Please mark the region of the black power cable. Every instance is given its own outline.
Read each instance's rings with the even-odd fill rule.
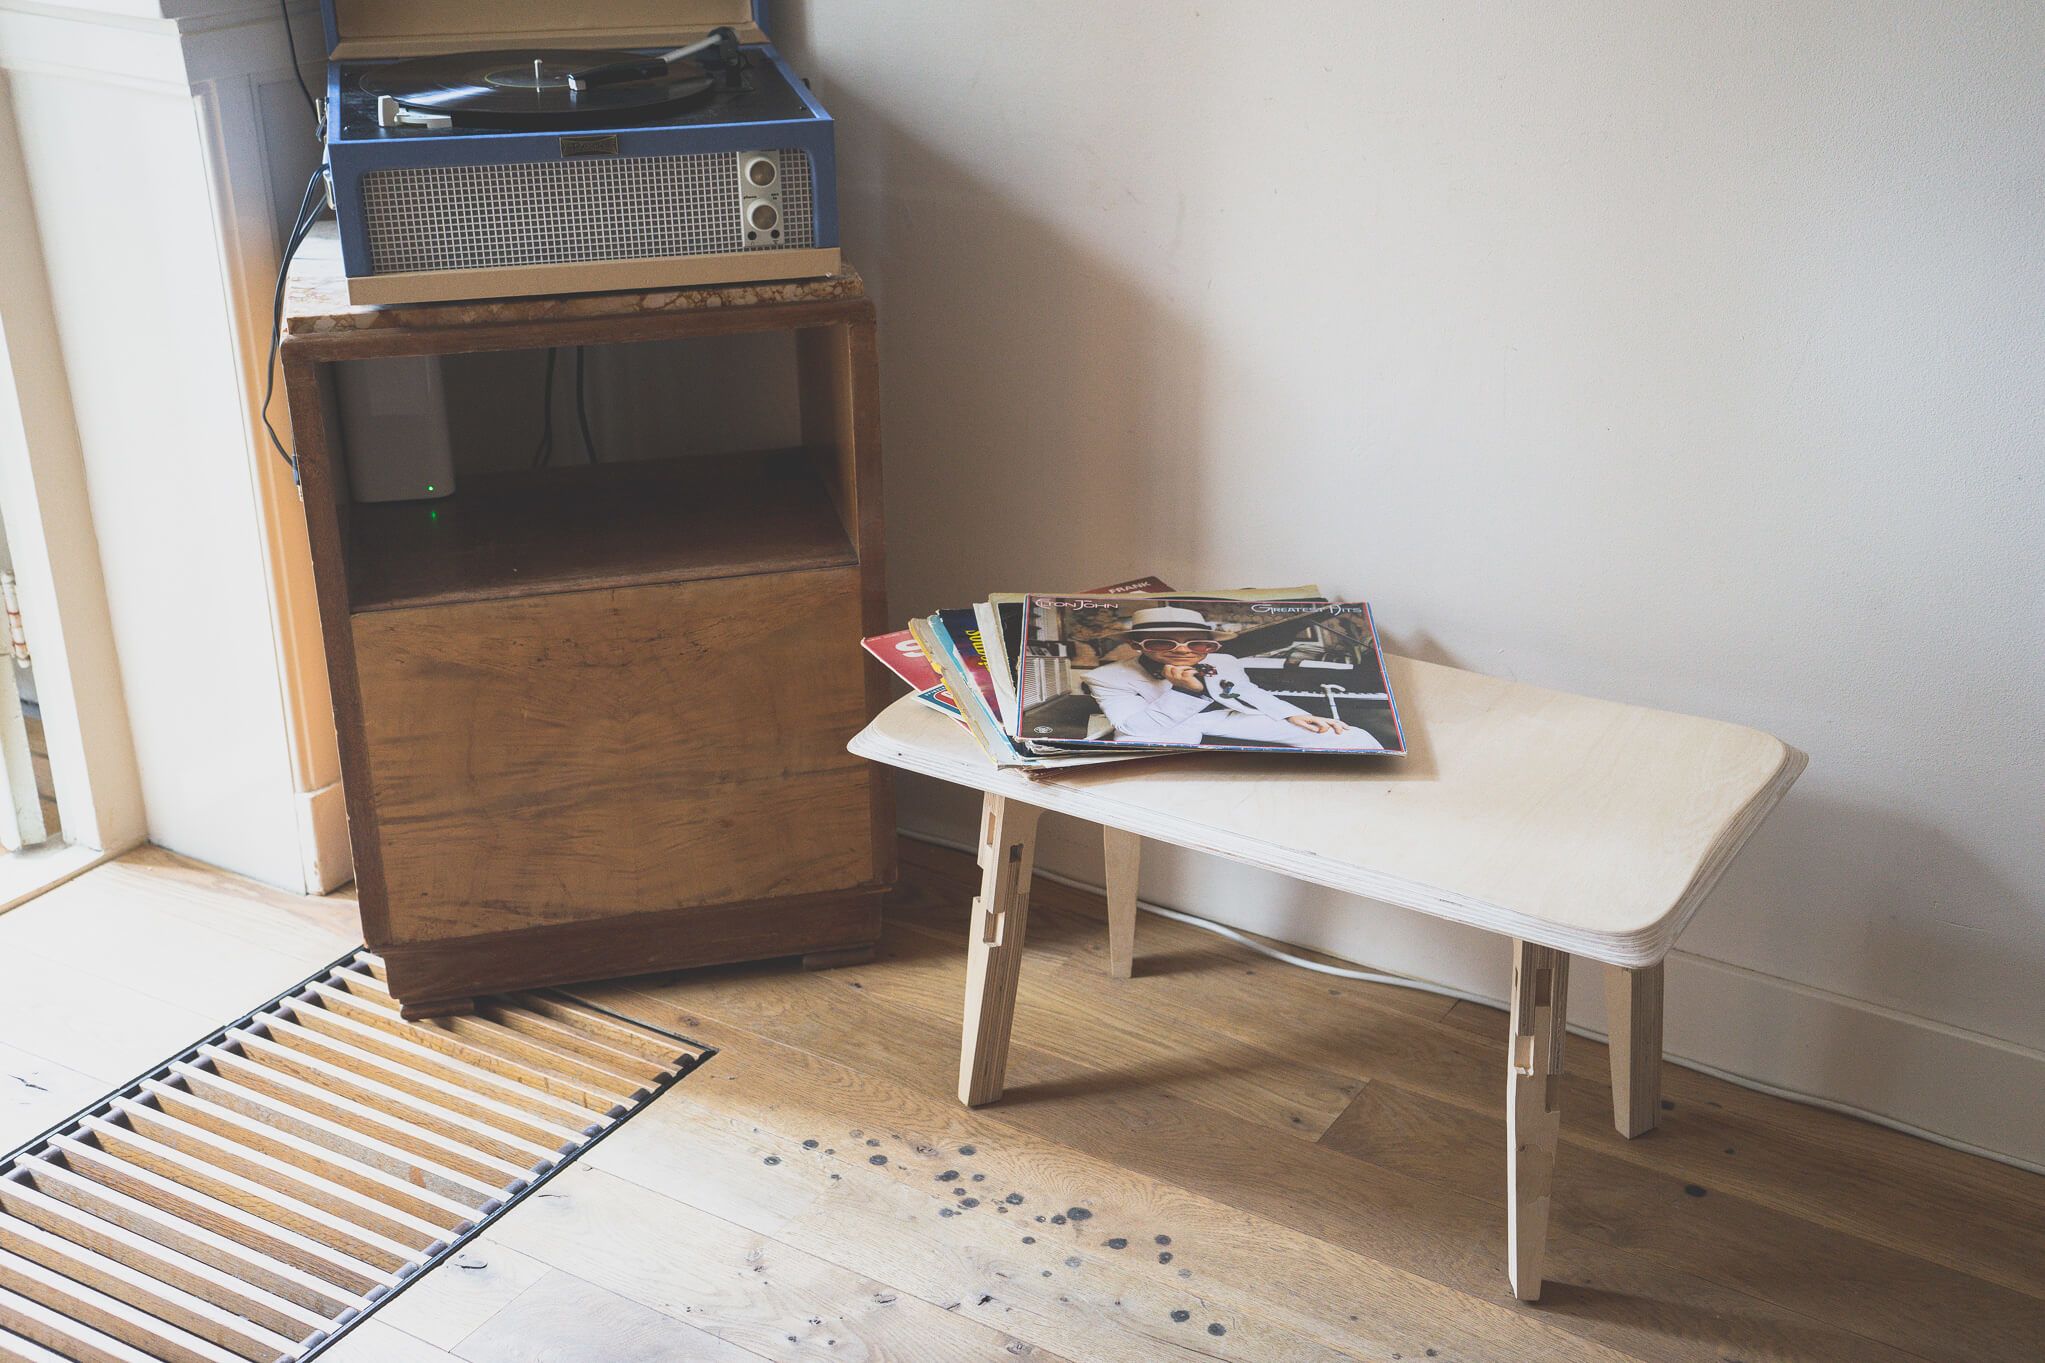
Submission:
[[[292,471],[295,486],[299,480],[299,467],[296,459],[284,446],[270,419],[269,411],[274,391],[287,277],[290,265],[306,235],[319,215],[324,197],[323,167],[315,169],[309,178],[289,235],[281,254],[273,297],[272,326],[262,405],[260,411],[262,423],[274,449]]]
[[[576,414],[582,440],[588,460],[592,464],[602,461],[592,437],[587,411],[585,379],[586,348],[578,346],[576,350],[575,380],[576,396]]]
[[[304,78],[293,31],[287,0],[278,0],[279,7],[293,78],[307,103],[314,120],[316,137],[324,140],[325,120],[324,104],[313,93]]]
[[[297,52],[287,0],[278,0],[293,77],[307,102],[315,121],[316,135],[324,136],[325,117],[322,104],[314,95],[304,79]]]
[[[550,347],[547,352],[543,382],[542,431],[531,461],[530,468],[537,469],[548,466],[553,450],[553,402],[558,348]]]

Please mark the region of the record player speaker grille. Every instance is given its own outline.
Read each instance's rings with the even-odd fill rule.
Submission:
[[[746,239],[736,152],[644,157],[595,157],[511,164],[404,168],[371,172],[362,180],[362,200],[374,274],[435,271],[811,247],[814,243],[814,206],[809,159],[802,150],[780,151],[783,180],[779,239]]]

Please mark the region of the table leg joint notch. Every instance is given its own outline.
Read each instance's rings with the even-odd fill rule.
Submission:
[[[1508,1268],[1515,1295],[1526,1302],[1539,1299],[1560,1119],[1560,1089],[1567,1006],[1568,956],[1551,948],[1515,942],[1507,1089],[1508,1167]]]
[[[974,928],[969,938],[963,1045],[960,1062],[959,1096],[962,1102],[975,1106],[995,1101],[1001,1096],[1026,926],[1035,830],[1040,810],[1009,798],[989,794],[985,797],[980,861],[982,880],[980,893],[973,903]]]

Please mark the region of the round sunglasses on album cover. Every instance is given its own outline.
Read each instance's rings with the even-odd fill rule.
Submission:
[[[1153,638],[1141,641],[1140,647],[1147,652],[1165,653],[1175,651],[1181,648],[1197,653],[1205,654],[1218,651],[1222,645],[1216,639],[1177,639]]]

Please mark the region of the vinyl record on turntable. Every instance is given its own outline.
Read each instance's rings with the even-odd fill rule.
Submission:
[[[457,126],[508,128],[589,126],[635,120],[687,108],[709,99],[718,83],[699,63],[679,63],[659,77],[578,89],[571,87],[570,77],[637,58],[637,53],[608,50],[502,50],[419,57],[379,66],[364,74],[361,85],[371,94],[389,96],[407,109],[450,117]]]

